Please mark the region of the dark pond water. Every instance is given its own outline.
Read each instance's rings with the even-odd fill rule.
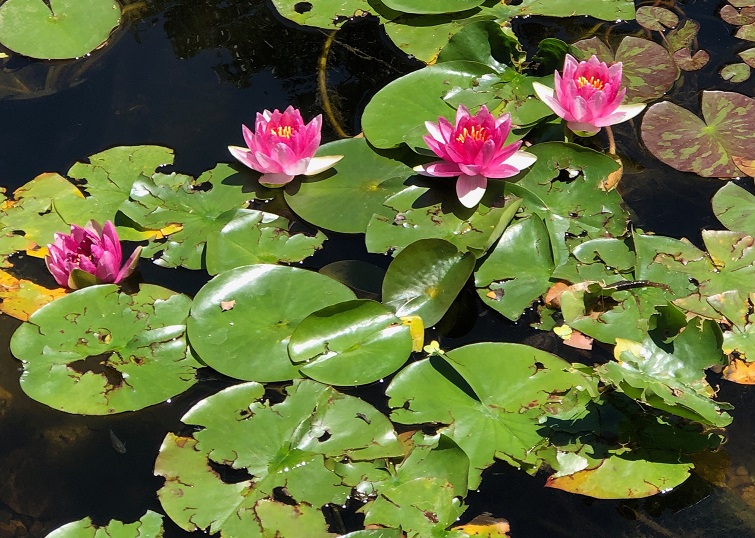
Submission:
[[[322,96],[318,92],[317,68],[326,34],[297,28],[280,20],[263,0],[150,0],[129,5],[128,20],[112,45],[81,62],[51,64],[12,59],[4,65],[0,80],[0,184],[11,190],[45,171],[64,172],[76,161],[115,145],[160,144],[176,149],[176,170],[195,175],[229,158],[226,146],[241,143],[240,123],[250,123],[258,110],[297,106],[306,118],[321,113]],[[168,404],[109,418],[71,416],[30,401],[19,389],[20,365],[5,351],[0,351],[0,537],[42,536],[63,523],[89,515],[101,524],[112,518],[132,521],[149,509],[161,511],[155,493],[162,481],[151,473],[164,433],[181,429],[180,416],[196,402],[232,381],[210,377]],[[755,536],[755,425],[753,391],[721,381],[719,397],[736,405],[727,443],[710,467],[721,470],[717,478],[701,472],[672,493],[639,501],[598,501],[543,488],[545,476],[531,477],[501,464],[488,469],[480,492],[471,494],[467,518],[485,512],[510,520],[514,538],[704,536],[708,538]],[[723,183],[679,173],[654,161],[642,148],[629,125],[616,130],[621,153],[637,164],[628,165],[621,191],[642,229],[700,242],[700,229],[719,226],[710,210],[710,197]],[[351,135],[359,131],[358,115],[370,96],[387,82],[417,67],[390,48],[371,22],[348,25],[333,44],[327,68],[328,97],[339,112],[341,128]],[[463,293],[456,321],[438,329],[446,350],[475,340],[524,341],[575,361],[583,358],[554,339],[481,308],[471,290]],[[718,1],[691,1],[678,3],[702,26],[699,46],[711,52],[711,65],[698,73],[686,75],[682,88],[672,94],[675,101],[695,110],[700,89],[712,87],[752,94],[752,90],[726,83],[716,74],[721,65],[735,60],[730,31],[717,16]],[[343,257],[362,259],[387,267],[388,258],[366,254],[361,236],[336,236],[306,265],[316,268]],[[564,29],[562,22],[528,19],[517,22],[519,35],[533,43],[548,35],[572,40],[594,23],[587,20]],[[208,277],[202,272],[168,271],[144,263],[141,277],[193,295]],[[51,285],[40,261],[21,257],[15,260],[18,271]],[[18,322],[0,316],[0,350],[8,350],[8,341]],[[166,520],[168,538],[188,535]],[[324,140],[335,140],[337,130],[325,122]],[[739,182],[752,191],[752,180]]]

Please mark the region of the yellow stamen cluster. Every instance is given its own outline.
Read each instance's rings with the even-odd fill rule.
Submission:
[[[270,131],[273,135],[290,139],[293,133],[293,130],[291,126],[279,126],[276,128],[274,128]]]
[[[604,81],[599,78],[591,77],[589,79],[584,76],[579,76],[576,81],[578,87],[582,88],[586,85],[590,85],[593,89],[598,90],[603,90],[604,86]]]
[[[484,141],[488,139],[489,135],[487,131],[484,127],[480,126],[474,126],[470,129],[464,128],[462,132],[457,136],[456,140],[462,144],[468,137],[475,141]]]

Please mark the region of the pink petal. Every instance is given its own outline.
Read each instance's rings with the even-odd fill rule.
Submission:
[[[598,127],[603,127],[626,121],[638,115],[645,109],[646,105],[644,104],[633,104],[629,105],[623,105],[618,107],[614,113],[604,117],[596,119],[593,123]]]
[[[235,146],[229,146],[228,148],[233,157],[246,166],[256,171],[261,172],[262,167],[252,154],[248,149]]]
[[[259,179],[259,183],[264,186],[268,186],[272,188],[283,186],[293,180],[294,176],[283,173],[267,173],[262,175]]]
[[[461,175],[456,182],[456,192],[460,201],[465,207],[472,208],[478,204],[484,195],[487,185],[487,178],[481,175],[471,176]]]
[[[414,167],[414,170],[422,175],[438,177],[454,177],[459,176],[461,172],[457,164],[445,161],[437,161],[427,164]]]

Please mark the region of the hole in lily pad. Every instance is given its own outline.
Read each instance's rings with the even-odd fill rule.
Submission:
[[[124,378],[120,372],[111,366],[107,364],[112,355],[111,353],[102,353],[104,354],[93,355],[83,359],[75,361],[69,364],[70,368],[79,374],[83,375],[89,373],[104,376],[110,386],[117,388],[121,386],[124,382]]]
[[[218,463],[208,459],[208,463],[210,467],[225,484],[235,484],[249,481],[253,478],[245,468],[241,469],[235,469],[230,465]]]
[[[308,2],[299,2],[294,5],[294,9],[297,13],[302,14],[308,12],[312,10],[312,3]]]

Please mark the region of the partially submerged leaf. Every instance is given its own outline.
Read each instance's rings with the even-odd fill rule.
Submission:
[[[95,525],[89,517],[78,521],[66,524],[56,529],[46,536],[46,538],[161,538],[163,534],[162,515],[148,510],[141,519],[132,523],[126,523],[116,520],[111,520],[106,526]]]

